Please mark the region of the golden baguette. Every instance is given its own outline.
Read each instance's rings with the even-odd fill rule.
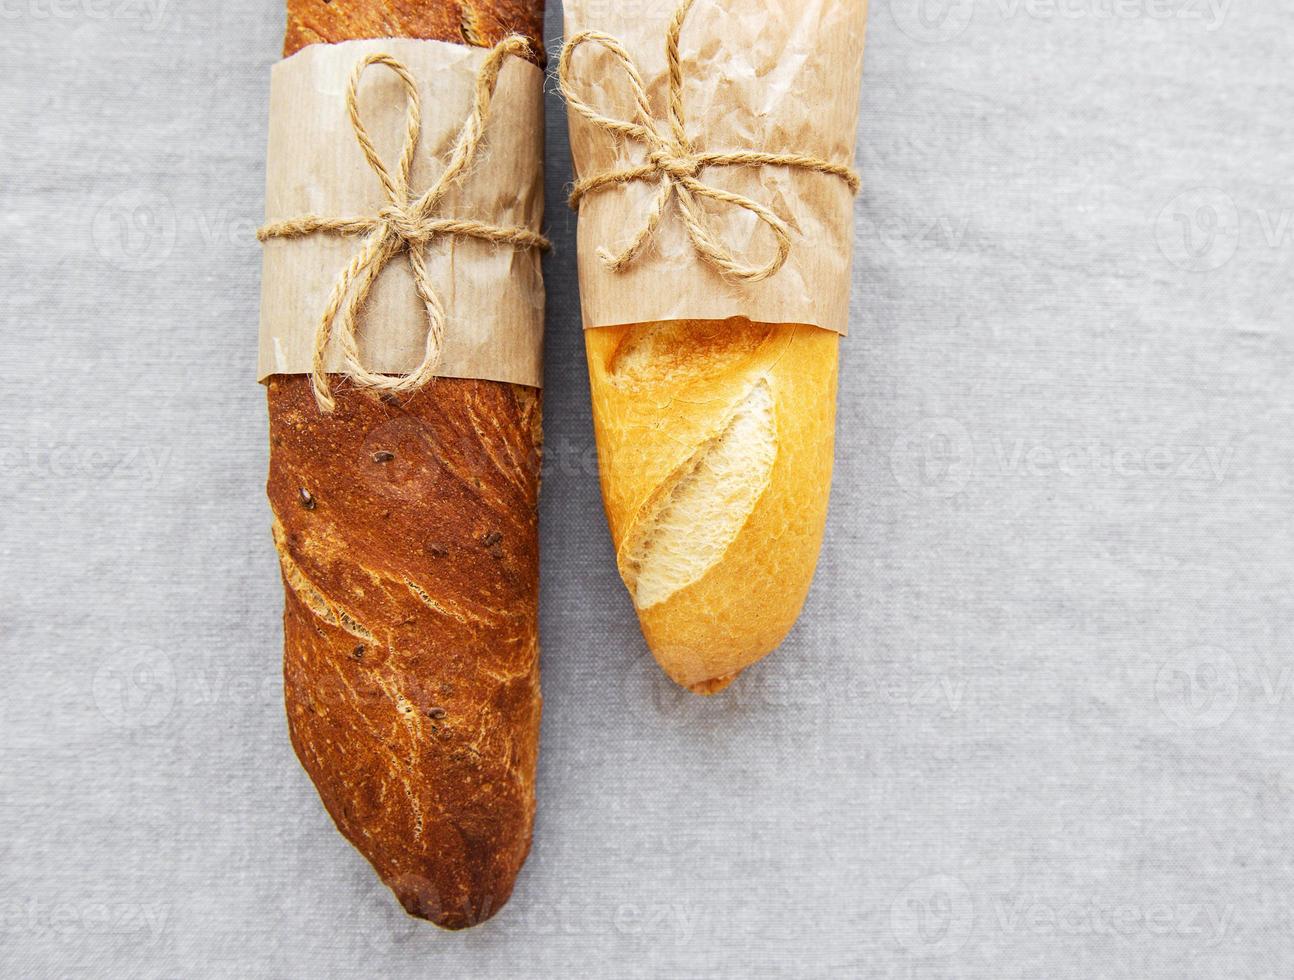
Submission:
[[[699,693],[716,693],[740,672],[776,648],[796,622],[812,580],[826,520],[833,463],[839,334],[814,327],[730,321],[679,321],[586,330],[586,343],[603,495],[621,574],[633,598],[645,637],[661,666],[675,682]]]

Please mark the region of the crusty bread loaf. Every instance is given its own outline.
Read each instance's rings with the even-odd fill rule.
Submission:
[[[338,828],[364,854],[410,913],[454,929],[485,921],[506,902],[530,845],[540,708],[537,623],[538,553],[537,530],[541,405],[536,389],[487,381],[440,379],[411,398],[377,397],[334,378],[337,410],[321,415],[306,376],[284,375],[268,379],[271,454],[268,489],[285,588],[285,694],[292,743]],[[307,44],[386,36],[418,37],[491,45],[511,31],[541,38],[543,0],[289,0],[285,55]]]
[[[839,335],[814,327],[733,321],[680,321],[586,330],[586,340],[603,494],[621,574],[632,595],[646,639],[662,667],[678,684],[707,695],[723,689],[739,672],[778,646],[799,615],[814,573],[826,517],[833,461]]]
[[[542,57],[543,0],[287,0],[288,18],[284,49],[286,56],[312,43],[333,43],[370,38],[397,37],[430,39],[490,47],[512,32],[532,39],[538,56]]]

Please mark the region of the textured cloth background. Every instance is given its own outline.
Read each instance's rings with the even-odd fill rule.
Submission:
[[[0,392],[3,690],[0,700],[0,973],[9,976],[521,976],[1288,977],[1294,974],[1293,628],[1294,396],[1290,314],[1294,227],[1289,124],[1294,115],[1294,23],[1279,0],[879,0],[873,8],[862,115],[853,336],[844,344],[836,489],[822,566],[801,623],[781,651],[713,702],[678,695],[650,664],[615,569],[598,499],[577,296],[564,113],[549,101],[550,300],[543,612],[545,710],[535,849],[508,909],[482,929],[450,936],[406,918],[326,816],[289,747],[280,697],[280,585],[268,527],[264,394],[254,381],[267,71],[281,45],[281,4],[251,0],[0,0],[0,307],[6,380]]]

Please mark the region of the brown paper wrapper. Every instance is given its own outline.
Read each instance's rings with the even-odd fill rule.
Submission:
[[[640,226],[660,187],[656,183],[638,182],[596,192],[581,200],[578,233],[581,297],[585,328],[682,319],[723,319],[740,315],[760,322],[803,323],[847,334],[852,238],[852,191],[842,178],[781,167],[715,168],[704,171],[698,179],[764,203],[790,224],[793,242],[790,258],[776,276],[755,284],[728,282],[699,257],[673,204],[645,252],[620,273],[609,270],[595,253],[601,245],[618,252]],[[867,12],[867,0],[700,0],[688,15],[681,38],[687,130],[698,151],[756,151],[805,154],[842,164],[853,160]],[[666,34],[676,3],[613,3],[606,0],[564,0],[566,36],[592,29],[620,39],[636,62],[662,129],[667,130]],[[583,99],[607,116],[634,120],[630,90],[620,67],[600,48],[589,43],[575,56],[573,84]],[[571,151],[580,178],[645,162],[642,144],[617,139],[571,111]],[[747,211],[701,201],[711,225],[739,260],[760,264],[777,251],[770,232]]]
[[[422,102],[422,129],[409,185],[416,196],[435,181],[472,105],[476,76],[487,50],[428,40],[384,39],[309,46],[272,68],[266,210],[267,223],[311,213],[331,217],[375,216],[389,202],[379,180],[363,156],[346,111],[346,91],[354,67],[370,53],[388,53],[405,64],[417,82]],[[437,375],[541,386],[544,293],[538,252],[447,235],[427,247],[428,278],[447,309],[446,336]],[[501,70],[482,145],[474,165],[447,194],[440,214],[538,230],[542,219],[543,74],[534,64],[510,57]],[[315,335],[330,294],[343,269],[359,248],[360,238],[322,233],[300,238],[267,240],[264,247],[258,381],[272,374],[310,374]],[[406,256],[399,255],[386,268],[359,317],[359,345],[363,362],[376,373],[406,374],[418,367],[425,353],[427,315],[418,298]],[[405,137],[406,95],[398,76],[380,65],[366,71],[359,89],[360,116],[389,171],[395,173]],[[343,373],[342,358],[335,342],[326,361],[329,373]]]

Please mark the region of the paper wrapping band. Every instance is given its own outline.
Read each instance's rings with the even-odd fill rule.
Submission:
[[[317,373],[352,375],[356,384],[404,390],[419,387],[429,374],[539,385],[542,379],[543,290],[538,251],[547,244],[536,232],[542,216],[542,72],[515,56],[523,42],[514,38],[492,50],[422,40],[384,39],[311,46],[273,67],[258,381],[274,374],[311,374],[325,310],[335,323]],[[315,384],[321,407],[327,409],[332,396]],[[347,320],[354,314],[357,341],[349,342]],[[363,71],[371,65],[385,65],[390,71]]]
[[[867,9],[866,0],[704,0],[643,10],[641,5],[609,5],[598,0],[565,0],[566,26],[571,46],[563,53],[562,80],[570,105],[571,143],[577,174],[581,298],[585,328],[654,321],[743,317],[762,322],[808,324],[846,334],[848,325],[853,205],[858,179],[845,162],[853,159]],[[574,46],[589,45],[577,68],[571,60]]]

